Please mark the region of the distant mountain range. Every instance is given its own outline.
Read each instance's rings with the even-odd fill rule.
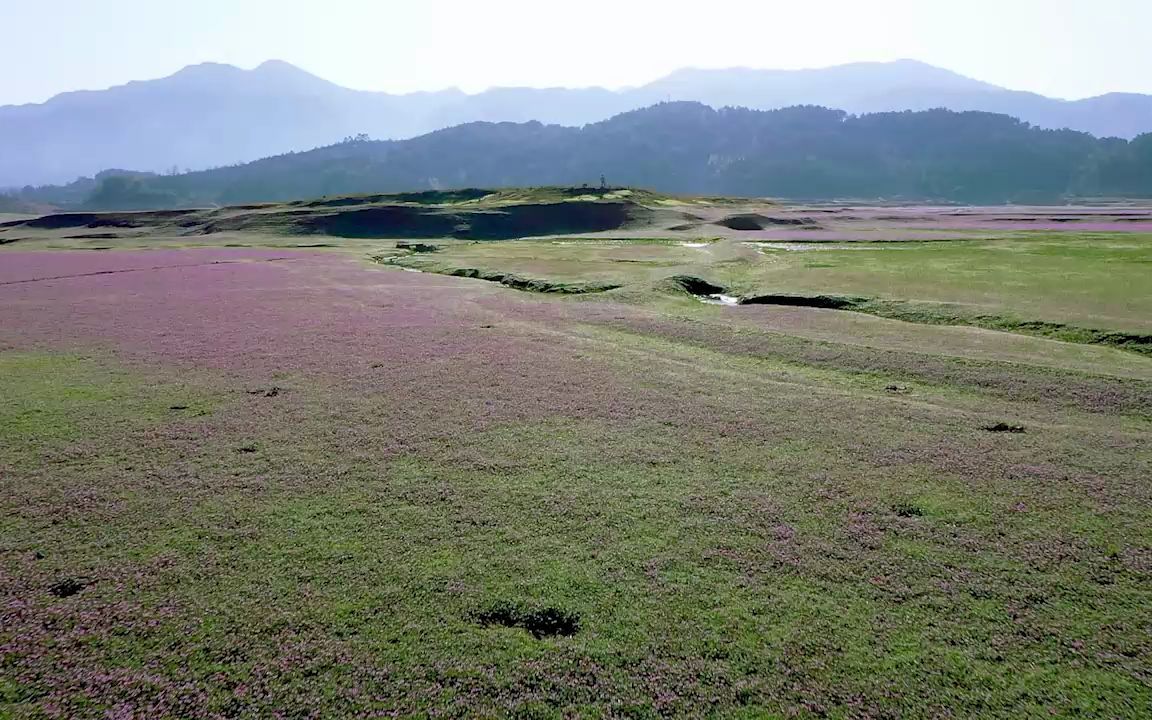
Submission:
[[[679,194],[757,196],[818,200],[840,198],[948,201],[983,204],[1004,202],[1045,203],[1092,196],[1152,197],[1152,132],[1132,140],[1099,138],[1077,131],[1040,129],[1002,114],[937,110],[848,115],[844,111],[808,106],[766,111],[731,108],[717,110],[697,102],[661,103],[577,128],[538,123],[467,123],[406,140],[386,141],[351,140],[303,152],[289,153],[239,165],[175,175],[113,172],[63,185],[22,191],[19,201],[72,209],[125,210],[231,205],[371,193],[491,187],[599,185],[603,182]]]
[[[1103,137],[1129,138],[1152,131],[1152,96],[1116,93],[1073,102],[1001,88],[915,61],[905,60],[886,63],[860,63],[813,70],[682,70],[644,86],[616,91],[599,88],[573,89],[496,88],[473,95],[454,90],[397,95],[343,88],[281,61],[269,61],[250,71],[219,63],[190,66],[166,78],[131,83],[105,90],[63,93],[42,104],[0,107],[0,188],[65,182],[113,167],[156,172],[217,167],[330,144],[362,133],[377,139],[407,138],[472,121],[523,122],[580,126],[664,101],[695,101],[717,108],[728,106],[767,110],[796,105],[818,105],[856,113],[937,108],[1004,113],[1043,128],[1071,128]]]

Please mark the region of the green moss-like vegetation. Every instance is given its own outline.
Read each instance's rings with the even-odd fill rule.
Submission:
[[[0,374],[3,378],[4,402],[0,404],[0,441],[5,447],[9,459],[17,458],[30,461],[43,451],[70,443],[83,443],[93,436],[111,433],[125,433],[174,418],[201,416],[211,411],[212,400],[178,382],[143,381],[132,371],[93,356],[34,353],[0,352]]]
[[[747,269],[741,289],[747,293],[770,292],[822,293],[863,296],[887,301],[926,302],[965,306],[963,316],[989,315],[1119,331],[1152,331],[1152,273],[1146,271],[1152,259],[1152,236],[1140,234],[1082,235],[1071,232],[1060,234],[1023,234],[996,240],[875,244],[824,249],[810,245],[808,250],[762,249],[769,262]]]
[[[280,715],[447,717],[1075,717],[1144,718],[1150,705],[1152,594],[1152,370],[1145,355],[1021,336],[1049,328],[1020,322],[1012,334],[938,325],[1034,317],[1063,331],[1139,324],[1149,288],[1127,265],[1138,262],[1146,238],[1112,239],[1112,249],[1053,239],[787,251],[722,240],[701,247],[597,238],[511,242],[438,241],[429,253],[385,241],[331,241],[355,257],[273,264],[258,274],[222,273],[211,287],[212,323],[159,323],[171,342],[147,348],[148,335],[108,333],[108,352],[48,350],[0,352],[0,717],[273,717]],[[86,323],[130,321],[133,303],[188,301],[200,286],[194,281],[117,286],[115,273],[53,306],[52,286],[29,284],[46,315],[19,314],[3,338],[11,347],[43,347],[77,299],[118,310],[114,320],[89,312]],[[777,294],[861,313],[794,307],[715,307],[693,296],[712,292]],[[610,284],[621,288],[565,300],[390,270],[375,263],[474,277],[547,293]],[[199,371],[171,349],[220,341],[233,339]],[[1100,284],[1112,267],[1134,290],[1130,302]],[[987,265],[1000,286],[950,272]],[[1076,311],[1059,288],[1089,297]]]
[[[433,257],[399,259],[396,264],[437,272],[463,267],[484,267],[484,273],[522,275],[557,284],[598,283],[635,289],[681,275],[698,277],[732,295],[741,295],[753,302],[853,310],[916,323],[971,326],[1020,333],[1078,343],[1099,344],[1147,354],[1150,346],[1152,277],[1145,269],[1152,260],[1152,235],[1083,236],[1072,233],[1065,235],[1021,235],[990,241],[871,243],[803,246],[801,250],[770,246],[758,248],[728,240],[694,248],[672,240],[659,243],[621,239],[534,241],[451,245]]]
[[[963,325],[1038,336],[1074,343],[1103,345],[1152,356],[1152,333],[1134,333],[1078,327],[1062,323],[1023,320],[1007,316],[977,314],[962,306],[905,302],[836,295],[771,294],[747,296],[741,299],[741,304],[804,307],[855,311],[908,322],[936,325]]]
[[[35,514],[8,521],[5,534],[37,578],[78,577],[91,584],[67,600],[103,619],[81,645],[56,648],[71,664],[109,668],[129,686],[136,669],[150,668],[145,692],[176,702],[196,687],[197,713],[272,712],[290,697],[304,697],[339,714],[401,708],[411,714],[596,714],[617,707],[634,716],[699,715],[841,714],[864,705],[870,712],[929,718],[939,712],[1097,714],[1135,718],[1152,697],[1138,675],[1147,647],[1138,632],[1149,597],[1143,574],[1123,559],[1150,541],[1137,498],[1096,523],[1090,488],[1038,478],[1008,482],[943,471],[928,459],[887,467],[877,459],[896,449],[936,447],[933,433],[947,426],[961,446],[978,445],[984,434],[943,410],[930,428],[906,421],[895,403],[861,379],[801,369],[772,381],[744,357],[636,335],[631,339],[589,335],[628,379],[662,392],[693,389],[710,398],[705,404],[761,428],[752,435],[700,417],[697,424],[637,417],[606,421],[551,419],[429,438],[387,458],[329,445],[322,431],[339,396],[342,424],[368,429],[368,445],[392,431],[369,423],[388,407],[388,396],[332,395],[333,387],[300,388],[286,406],[264,405],[257,452],[237,456],[231,433],[194,445],[175,437],[128,444],[109,425],[92,431],[93,448],[112,453],[112,462],[83,459],[57,473],[54,495],[33,500],[38,509],[83,499],[88,515],[61,526]],[[47,388],[95,376],[64,359],[38,365]],[[1076,433],[1107,432],[1107,422],[1048,434],[1048,450],[1082,448]],[[3,691],[13,706],[44,700],[45,689],[24,679]],[[90,399],[53,389],[61,417],[82,418]],[[74,715],[100,714],[104,707],[52,690]],[[51,679],[48,661],[15,653],[15,666]],[[871,447],[853,444],[867,426]],[[808,423],[824,423],[820,434],[804,435]],[[146,610],[117,615],[123,602]]]

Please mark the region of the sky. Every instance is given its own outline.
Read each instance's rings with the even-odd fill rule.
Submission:
[[[560,2],[544,0],[323,0],[199,0],[172,4],[161,0],[0,0],[0,19],[7,29],[0,50],[0,104],[41,102],[58,93],[78,89],[100,89],[130,81],[166,76],[189,64],[211,61],[251,68],[268,59],[285,60],[335,83],[359,89],[402,92],[458,87],[473,92],[492,86],[631,86],[645,83],[681,67],[809,68],[858,61],[917,59],[998,85],[1071,99],[1118,91],[1152,93],[1152,0],[791,0],[711,0],[699,2],[633,0]]]

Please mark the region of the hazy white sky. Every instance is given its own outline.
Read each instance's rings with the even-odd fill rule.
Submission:
[[[496,85],[568,86],[640,84],[680,67],[722,67],[803,68],[866,60],[917,59],[1004,86],[1072,99],[1118,90],[1152,94],[1152,0],[713,0],[688,2],[639,0],[556,2],[543,0],[217,0],[0,0],[0,19],[6,27],[0,53],[0,104],[42,101],[64,90],[102,88],[132,80],[161,77],[192,63],[215,60],[250,68],[270,58],[283,59],[339,84],[362,89],[406,91],[457,86],[473,91]]]

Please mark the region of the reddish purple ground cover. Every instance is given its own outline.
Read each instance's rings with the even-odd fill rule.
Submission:
[[[244,383],[320,388],[299,405],[238,393],[241,408],[135,436],[165,451],[154,465],[135,457],[84,466],[82,442],[25,479],[29,500],[12,498],[30,528],[62,528],[115,546],[97,532],[106,524],[183,548],[183,537],[118,514],[125,482],[140,503],[154,496],[191,516],[209,510],[193,536],[220,556],[168,553],[139,565],[127,557],[90,571],[97,585],[66,602],[44,591],[55,579],[29,543],[0,574],[4,619],[11,635],[0,651],[42,715],[125,717],[270,717],[321,717],[326,706],[417,716],[424,702],[450,716],[509,715],[544,696],[562,697],[568,705],[616,702],[605,714],[625,715],[623,699],[651,698],[651,716],[696,716],[763,696],[797,709],[848,708],[863,717],[898,716],[885,703],[905,692],[915,708],[918,688],[822,683],[823,664],[840,662],[840,625],[860,635],[885,622],[902,632],[909,611],[926,614],[926,640],[982,653],[986,636],[938,622],[967,608],[967,593],[1006,605],[1070,590],[1057,568],[1093,568],[1103,545],[987,525],[900,515],[882,493],[889,478],[941,478],[958,500],[985,492],[987,512],[1025,513],[1033,502],[1043,508],[1035,527],[1051,527],[1053,496],[1109,507],[1148,502],[1135,438],[1050,418],[1039,402],[1058,383],[1078,406],[1099,395],[1099,410],[1130,410],[1146,388],[1046,374],[1031,379],[1020,369],[819,343],[733,326],[717,327],[607,303],[560,303],[475,280],[371,268],[347,254],[209,249],[153,252],[0,254],[0,349],[104,348],[148,367],[206,368]],[[459,537],[517,546],[544,529],[570,538],[574,552],[525,543],[522,547],[603,572],[624,600],[683,590],[662,584],[661,564],[722,596],[733,588],[775,613],[780,579],[851,589],[880,610],[863,619],[829,611],[829,646],[789,640],[763,667],[716,655],[736,631],[680,626],[671,602],[665,644],[616,646],[588,612],[590,646],[548,648],[521,664],[493,664],[483,649],[465,661],[419,656],[408,669],[347,639],[342,621],[291,626],[293,598],[270,597],[271,618],[167,601],[170,588],[232,576],[248,542],[269,550],[332,522],[336,533],[372,528],[371,518],[397,522],[425,505],[410,527],[411,543],[451,549]],[[775,384],[773,367],[698,383],[697,369],[655,350],[626,364],[582,340],[574,324],[587,322],[736,355],[779,357],[806,366],[964,386],[996,398],[1029,399],[1029,433],[1010,437],[980,431],[984,413],[883,394],[869,399],[816,383]],[[390,458],[415,447],[432,468],[409,482],[362,463],[372,495],[348,497],[348,515],[369,519],[344,525],[320,512],[317,523],[202,502],[226,487],[236,499],[290,496],[297,484],[311,490],[298,503],[356,483],[356,460]],[[552,447],[550,426],[535,446],[505,448],[466,432],[477,425],[533,418],[608,417],[601,435]],[[544,452],[557,473],[525,518],[506,519],[482,502],[491,489],[458,484],[438,466],[525,477],[498,499],[533,498],[531,470]],[[365,603],[356,622],[389,622],[388,594],[358,578],[380,562],[367,551],[355,557],[367,569],[345,568],[340,555],[298,555],[278,550],[330,575],[335,586]],[[1109,654],[1110,673],[1143,677],[1147,643],[1131,610],[1088,641]],[[987,630],[1010,633],[1012,660],[1029,668],[1051,656],[1049,624],[1030,619],[1027,608]],[[615,480],[588,473],[602,456],[637,469],[635,483],[651,482],[652,507],[643,506],[644,486],[627,487],[619,508],[597,508],[595,488]],[[1116,607],[1129,580],[1122,567],[1101,584],[1082,583],[1084,607]],[[433,628],[442,603],[467,587],[421,578],[413,585],[432,599],[417,618]],[[277,438],[322,449],[310,463],[283,447],[242,455],[234,447],[254,438],[270,444]],[[953,565],[889,549],[888,535],[950,550]],[[92,653],[131,642],[160,659],[135,666]],[[635,521],[686,539],[684,546],[615,534]],[[813,510],[830,518],[827,537],[788,521]],[[629,568],[632,546],[653,547],[649,573]],[[201,614],[213,617],[216,636],[197,637]],[[1118,558],[1146,563],[1142,544]],[[617,647],[634,658],[603,668]],[[699,605],[701,618],[715,611],[711,594]],[[994,553],[995,565],[971,559],[977,551]],[[302,601],[313,592],[310,578],[299,581]],[[683,494],[665,493],[663,483],[684,484]],[[204,710],[213,692],[220,712]]]
[[[194,250],[179,249],[138,251],[8,252],[0,256],[0,284],[19,283],[55,277],[87,275],[128,271],[143,271],[161,268],[171,268],[259,260],[263,261],[290,258],[294,254],[275,250],[230,248],[199,248]]]
[[[372,268],[349,255],[238,249],[196,249],[175,251],[10,253],[3,257],[5,284],[0,284],[0,304],[6,309],[0,322],[0,347],[57,349],[102,347],[127,360],[223,371],[251,382],[266,382],[275,375],[313,376],[344,385],[368,387],[394,395],[398,402],[429,407],[471,399],[484,402],[483,415],[533,417],[541,413],[577,414],[618,404],[607,400],[620,395],[607,365],[556,348],[557,340],[516,324],[531,318],[558,319],[563,311],[517,291],[473,280]]]
[[[848,227],[825,230],[802,230],[784,228],[741,232],[739,236],[740,240],[771,242],[829,242],[937,240],[949,237],[941,229],[921,230],[913,230],[902,228],[879,230],[874,228],[858,229]]]
[[[1152,232],[1152,211],[1138,208],[1018,207],[997,208],[993,207],[956,208],[952,207],[848,208],[832,213],[821,219],[863,228],[899,228],[909,231],[1012,231],[1145,232]]]
[[[1023,231],[1110,233],[1152,233],[1152,210],[1145,208],[1038,207],[872,206],[795,206],[776,208],[760,208],[758,212],[769,218],[760,230],[723,230],[714,225],[730,214],[721,209],[711,208],[698,211],[708,231],[749,240],[780,241],[882,241],[935,240]]]
[[[444,287],[468,282],[368,269],[347,256],[253,250],[197,249],[193,250],[101,253],[12,253],[4,256],[0,299],[9,310],[1,331],[8,342],[58,343],[63,337],[85,344],[113,345],[123,353],[215,368],[253,368],[261,371],[335,368],[362,361],[392,363],[429,361],[483,349],[478,325],[483,313],[443,292]]]
[[[965,219],[960,221],[952,219],[940,225],[943,229],[964,230],[1015,231],[1068,232],[1115,232],[1152,233],[1152,223],[1145,223],[1094,221],[1055,221],[1042,219],[1025,221],[1007,218],[992,218],[988,219]]]

